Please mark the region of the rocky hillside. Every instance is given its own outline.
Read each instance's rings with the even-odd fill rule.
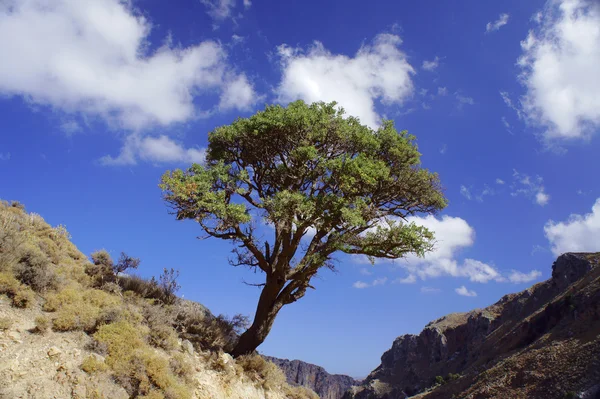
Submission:
[[[297,360],[290,360],[271,357],[264,357],[268,360],[280,367],[286,375],[289,384],[303,386],[311,389],[317,393],[321,399],[340,399],[343,395],[351,386],[358,385],[358,382],[351,377],[344,375],[333,375],[326,372],[325,369],[319,366]]]
[[[173,291],[175,274],[166,270],[162,278],[147,280],[133,275],[123,276],[122,272],[137,268],[140,261],[124,254],[115,262],[106,251],[98,251],[91,255],[92,262],[71,243],[67,230],[63,226],[51,227],[38,214],[27,214],[21,204],[0,201],[0,398],[44,399],[48,398],[101,399],[317,399],[317,395],[309,389],[287,385],[285,375],[277,366],[258,355],[247,355],[234,360],[224,352],[236,338],[236,319],[213,315],[201,305],[177,298]]]
[[[413,396],[430,399],[465,398],[600,398],[600,254],[568,253],[557,258],[552,268],[552,278],[519,293],[507,295],[490,307],[466,313],[452,314],[432,322],[418,335],[405,335],[397,338],[390,349],[383,354],[380,365],[361,384],[346,393],[344,399],[363,399],[368,398],[395,399]]]

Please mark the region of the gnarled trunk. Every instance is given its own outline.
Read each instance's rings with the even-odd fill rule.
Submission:
[[[230,353],[234,358],[254,352],[258,346],[262,344],[271,330],[273,323],[279,311],[283,306],[283,302],[277,299],[283,285],[272,282],[267,282],[262,291],[252,325],[241,335],[236,346]]]

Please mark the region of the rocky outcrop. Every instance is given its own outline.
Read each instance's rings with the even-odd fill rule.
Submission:
[[[405,335],[397,338],[390,349],[381,356],[381,364],[357,387],[352,388],[343,398],[350,399],[376,398],[393,399],[414,396],[432,398],[449,398],[453,396],[463,398],[508,398],[563,397],[567,394],[580,395],[571,397],[590,397],[600,382],[600,254],[568,253],[559,257],[553,265],[552,278],[517,294],[506,295],[497,303],[487,308],[466,313],[452,314],[429,323],[419,335]]]
[[[273,362],[283,370],[287,378],[288,383],[295,385],[300,385],[311,389],[317,393],[321,399],[340,399],[343,395],[351,386],[358,385],[358,381],[346,375],[328,374],[323,367],[297,360],[289,360],[265,356],[265,358]]]

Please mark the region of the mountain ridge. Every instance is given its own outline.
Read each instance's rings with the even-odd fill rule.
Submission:
[[[376,398],[380,399],[405,398],[414,395],[428,399],[456,397],[465,398],[502,398],[569,397],[593,398],[600,389],[600,284],[600,253],[566,253],[557,258],[552,267],[552,277],[521,292],[504,296],[492,306],[463,313],[454,313],[428,323],[419,335],[406,334],[395,339],[391,348],[382,355],[380,365],[357,387],[351,389],[344,395],[344,399]]]

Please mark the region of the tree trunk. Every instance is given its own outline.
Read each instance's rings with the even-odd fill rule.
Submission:
[[[267,282],[267,285],[264,286],[258,304],[253,323],[240,337],[236,346],[230,353],[234,358],[254,352],[258,346],[262,344],[271,330],[273,323],[278,312],[284,306],[276,299],[282,287],[279,284]]]

